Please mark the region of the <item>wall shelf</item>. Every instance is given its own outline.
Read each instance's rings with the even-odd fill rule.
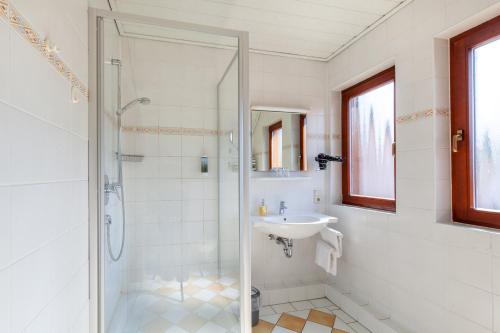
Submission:
[[[298,176],[282,177],[274,176],[276,177],[270,176],[252,176],[251,178],[252,180],[265,181],[274,181],[293,180],[293,181],[300,180],[310,180],[313,179],[309,176]]]

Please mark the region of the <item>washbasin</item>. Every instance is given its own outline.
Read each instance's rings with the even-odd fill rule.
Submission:
[[[297,214],[291,214],[268,216],[261,217],[257,216],[253,218],[253,226],[256,230],[265,234],[271,234],[280,237],[291,239],[300,239],[310,237],[321,231],[328,223],[337,223],[337,218],[335,217],[317,213],[301,213]]]

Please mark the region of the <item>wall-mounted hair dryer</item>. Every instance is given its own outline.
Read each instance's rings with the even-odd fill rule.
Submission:
[[[331,161],[332,162],[343,162],[343,158],[340,156],[331,156],[323,153],[319,153],[317,157],[315,157],[315,161],[317,161],[319,165],[319,170],[326,170],[327,166],[327,163]]]

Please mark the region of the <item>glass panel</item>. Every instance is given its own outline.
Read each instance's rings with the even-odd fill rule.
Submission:
[[[351,166],[350,193],[354,195],[388,199],[395,199],[394,186],[394,158],[392,152],[392,145],[394,141],[394,83],[391,82],[353,98],[349,102],[350,126],[350,146]]]
[[[473,169],[475,196],[475,207],[479,209],[500,211],[500,94],[500,40],[496,40],[473,50],[474,73],[473,78],[473,92],[474,96],[473,107]]]
[[[120,20],[117,24],[132,35],[119,34],[114,21],[105,19],[103,61],[104,106],[100,112],[103,155],[101,172],[109,177],[109,201],[104,205],[101,228],[102,236],[103,288],[102,312],[104,332],[163,332],[169,329],[185,332],[210,331],[239,331],[239,178],[238,108],[239,103],[237,38],[208,38],[207,34],[126,23]],[[123,256],[118,256],[123,243]]]
[[[218,126],[220,134],[218,138],[219,155],[218,184],[219,191],[218,202],[219,215],[218,226],[219,249],[218,254],[219,275],[225,280],[226,285],[231,285],[231,289],[237,296],[239,292],[239,231],[239,198],[238,194],[239,188],[239,130],[238,123],[239,119],[238,108],[238,55],[236,54],[234,60],[227,69],[218,86]]]

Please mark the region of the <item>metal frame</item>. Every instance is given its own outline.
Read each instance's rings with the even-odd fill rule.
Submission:
[[[250,165],[250,134],[249,89],[249,37],[247,32],[219,28],[187,23],[90,8],[89,13],[89,87],[90,91],[89,102],[89,259],[90,263],[89,272],[90,312],[90,333],[104,333],[103,321],[101,315],[103,307],[102,302],[103,268],[101,243],[102,239],[103,192],[102,151],[99,139],[102,135],[101,120],[102,115],[98,110],[102,109],[103,77],[102,63],[104,59],[102,53],[104,44],[102,24],[104,19],[124,20],[125,21],[221,35],[238,38],[239,104],[239,177],[240,271],[240,315],[241,333],[251,333],[251,274],[250,230],[249,219],[249,187]]]

